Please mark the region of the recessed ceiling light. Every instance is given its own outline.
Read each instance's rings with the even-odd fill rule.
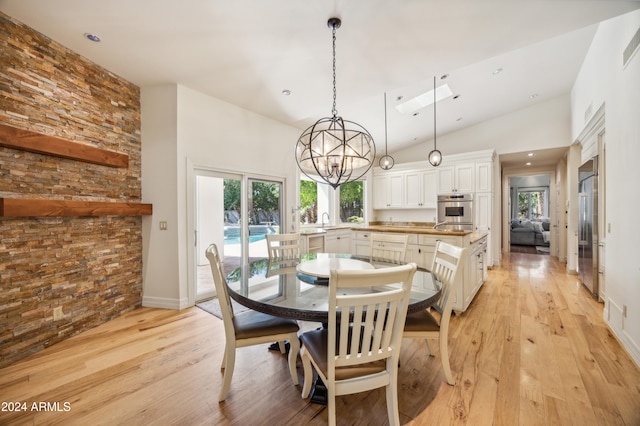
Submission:
[[[464,118],[463,117],[459,117],[455,120],[459,122],[460,121]]]
[[[442,80],[443,80],[449,77],[449,74],[445,74],[440,77]]]
[[[434,98],[433,89],[425,93],[419,95],[403,103],[396,105],[396,109],[403,114],[412,114],[420,109],[433,104]],[[453,94],[451,90],[447,84],[444,84],[436,88],[436,101],[440,101],[449,97]]]
[[[527,162],[526,164],[527,166],[531,166],[533,164],[531,162]]]
[[[460,97],[459,93],[458,95],[454,95],[453,98],[454,99],[458,99]]]
[[[414,117],[419,115],[419,113],[421,112],[417,111],[412,114]]]
[[[534,154],[536,153],[530,152],[526,155],[529,157],[532,157],[536,155]]]
[[[100,37],[94,34],[89,33],[85,33],[84,35],[86,39],[90,40],[90,41],[98,43],[101,41]]]
[[[502,72],[503,70],[503,68],[499,68],[495,69],[492,73],[494,75],[496,75]]]
[[[292,94],[291,90],[286,89],[282,91],[282,94],[285,96],[290,96]]]
[[[534,99],[538,97],[538,94],[536,93],[533,94],[529,96],[530,99]]]

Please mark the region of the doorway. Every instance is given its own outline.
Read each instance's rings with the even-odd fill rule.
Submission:
[[[194,254],[196,274],[195,281],[194,302],[206,300],[216,296],[210,265],[205,256],[205,249],[212,243],[218,245],[225,274],[229,273],[242,264],[252,259],[267,257],[266,235],[280,232],[283,207],[283,193],[284,179],[268,178],[201,169],[194,169],[194,233],[195,237]]]
[[[508,235],[509,252],[549,255],[552,253],[552,231],[555,227],[551,218],[555,210],[552,205],[552,173],[540,173],[531,175],[509,176],[508,181],[509,194],[508,221],[506,228]]]

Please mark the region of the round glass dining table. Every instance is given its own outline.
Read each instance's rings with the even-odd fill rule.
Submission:
[[[239,303],[257,311],[280,317],[300,320],[326,323],[328,319],[328,301],[329,295],[328,286],[330,269],[358,269],[362,270],[398,266],[396,264],[367,257],[344,254],[319,253],[315,254],[304,254],[298,259],[275,263],[265,259],[256,260],[237,268],[227,275],[227,284],[230,296]],[[427,308],[435,303],[440,295],[441,283],[434,279],[429,271],[419,267],[413,278],[408,313],[415,312]]]

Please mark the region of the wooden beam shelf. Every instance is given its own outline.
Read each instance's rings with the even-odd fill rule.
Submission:
[[[148,215],[152,215],[152,204],[116,202],[104,202],[65,200],[37,199],[15,198],[0,198],[0,217],[46,217],[69,216],[127,216]]]
[[[41,154],[59,157],[112,167],[124,168],[128,167],[128,155],[91,146],[55,137],[17,128],[0,123],[0,146]]]

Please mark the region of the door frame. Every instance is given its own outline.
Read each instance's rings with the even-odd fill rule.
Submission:
[[[226,175],[234,178],[241,177],[241,209],[246,215],[247,207],[247,198],[248,180],[251,179],[281,182],[282,186],[281,202],[282,214],[281,220],[285,230],[289,226],[288,217],[285,213],[288,204],[286,199],[287,189],[287,180],[285,176],[277,176],[267,175],[255,172],[223,169],[209,165],[195,162],[187,158],[187,180],[186,197],[187,201],[186,212],[186,233],[187,239],[186,243],[187,273],[187,294],[188,306],[196,305],[197,281],[197,265],[198,261],[196,253],[197,248],[196,233],[197,218],[196,197],[196,177],[199,171],[223,176]],[[246,220],[241,229],[241,237],[244,242],[248,239],[248,224]],[[248,255],[248,246],[242,245],[242,255],[245,259]]]

